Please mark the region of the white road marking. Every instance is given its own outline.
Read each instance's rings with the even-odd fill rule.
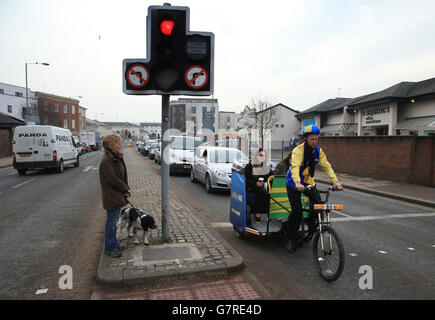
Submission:
[[[215,223],[210,223],[213,228],[228,228],[233,227],[233,224],[232,224],[228,222],[213,222]]]
[[[405,218],[426,217],[430,217],[435,216],[435,213],[431,212],[426,213],[405,214],[399,214],[380,216],[365,216],[357,217],[337,218],[332,218],[330,219],[334,222],[339,222],[358,221],[380,220],[382,219],[401,218]]]
[[[18,173],[15,172],[11,172],[13,173],[9,173],[8,176],[16,175]]]
[[[413,251],[415,251],[415,249],[411,247],[409,247],[408,250]]]
[[[349,218],[352,218],[352,216],[345,214],[341,212],[335,210],[331,210],[331,212],[345,216]]]
[[[37,290],[35,294],[37,295],[42,294],[46,294],[48,292],[48,288],[46,289],[41,289]]]
[[[353,257],[359,256],[355,253],[350,253],[349,255]]]
[[[388,252],[382,251],[378,251],[379,253],[386,254]]]
[[[87,167],[83,170],[82,171],[82,172],[86,172],[90,170],[92,167],[93,169],[93,166],[89,166]]]
[[[15,186],[11,187],[11,189],[14,189],[19,187],[32,181],[36,179],[34,178],[31,179],[26,181],[22,183]]]

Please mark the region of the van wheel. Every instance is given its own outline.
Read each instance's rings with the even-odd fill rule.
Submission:
[[[23,169],[17,169],[19,175],[25,175],[27,170]]]
[[[63,173],[64,171],[64,167],[63,160],[61,160],[59,164],[58,169],[57,168],[58,173]]]
[[[74,167],[79,167],[80,163],[79,158],[79,156],[77,156],[77,160],[75,164],[74,162]]]

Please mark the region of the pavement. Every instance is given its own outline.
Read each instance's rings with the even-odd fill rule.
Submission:
[[[161,225],[161,182],[159,172],[152,168],[152,162],[146,159],[133,148],[124,148],[124,155],[128,170],[130,186],[132,191],[131,202],[153,216],[159,228],[151,231],[148,237],[150,242],[149,246],[144,245],[140,236],[141,244],[135,245],[132,238],[128,238],[126,230],[119,231],[118,238],[121,245],[125,247],[120,258],[111,258],[101,253],[97,275],[97,281],[102,284],[120,287],[127,287],[134,284],[150,284],[160,280],[176,279],[202,275],[221,275],[243,268],[243,258],[213,229],[201,220],[200,216],[176,190],[175,185],[171,184],[170,189],[170,241],[166,243],[162,242]],[[435,188],[337,173],[337,177],[344,188],[427,206],[435,208]],[[329,183],[329,177],[319,168],[316,172],[316,182]],[[0,168],[10,167],[12,163],[12,157],[0,158]]]
[[[344,188],[381,196],[392,199],[399,200],[435,208],[435,188],[412,184],[394,182],[386,180],[382,180],[366,177],[361,177],[352,175],[336,173],[337,178]],[[315,174],[315,182],[331,183],[328,176],[319,167]]]
[[[175,184],[170,183],[170,242],[164,243],[162,239],[161,224],[161,181],[159,171],[155,170],[153,162],[145,158],[134,148],[124,148],[123,152],[129,177],[129,183],[132,192],[130,200],[132,204],[153,216],[158,228],[150,231],[148,237],[150,245],[145,246],[140,232],[139,235],[140,245],[135,245],[132,238],[128,238],[126,229],[118,231],[118,239],[121,246],[125,247],[120,258],[108,257],[102,250],[97,275],[97,281],[102,284],[119,287],[125,287],[130,285],[151,284],[171,278],[175,280],[180,278],[189,278],[193,276],[212,276],[225,274],[243,268],[243,258],[209,225],[202,222],[199,216],[177,190]]]
[[[10,157],[0,157],[0,169],[3,168],[11,167],[13,163],[13,159],[11,155]]]

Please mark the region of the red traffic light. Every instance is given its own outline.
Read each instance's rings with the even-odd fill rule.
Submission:
[[[170,20],[165,20],[161,22],[160,27],[161,32],[166,35],[169,36],[173,33],[172,32],[174,25],[174,21]]]

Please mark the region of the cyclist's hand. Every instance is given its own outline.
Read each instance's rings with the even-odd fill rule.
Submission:
[[[305,188],[303,184],[299,183],[295,183],[296,189],[301,192],[305,190]]]
[[[338,182],[335,182],[333,185],[336,189],[340,190],[344,190],[343,189],[342,185]]]

